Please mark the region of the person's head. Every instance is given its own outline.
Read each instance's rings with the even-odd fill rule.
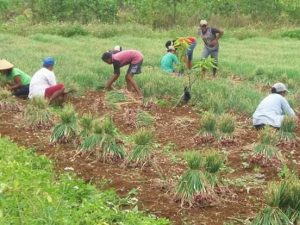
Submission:
[[[167,52],[175,53],[175,51],[176,51],[174,46],[170,45],[169,47],[168,45],[168,49]]]
[[[53,57],[46,57],[45,59],[44,57],[43,63],[43,67],[44,67],[50,70],[53,70],[54,64],[55,66],[55,61]]]
[[[8,76],[11,72],[14,66],[14,65],[7,61],[8,60],[3,59],[1,60],[0,61],[0,71],[3,75],[7,75]]]
[[[165,46],[168,50],[169,46],[174,46],[174,44],[176,40],[168,40],[165,44]]]
[[[208,23],[206,20],[200,20],[200,25],[199,23],[200,29],[203,31],[201,32],[206,32]]]
[[[279,83],[276,83],[272,86],[271,91],[273,93],[279,94],[283,96],[285,96],[286,92],[288,92],[287,88],[286,87],[283,83],[277,82]]]
[[[109,64],[112,64],[112,53],[110,52],[105,52],[104,54],[103,52],[102,59],[103,61]]]

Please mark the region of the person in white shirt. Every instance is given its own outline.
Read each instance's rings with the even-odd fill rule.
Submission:
[[[50,104],[54,102],[60,102],[64,101],[65,97],[65,89],[63,84],[57,84],[55,75],[53,71],[53,69],[55,62],[53,58],[52,57],[48,57],[44,59],[43,63],[43,67],[34,74],[31,80],[29,88],[29,98],[39,97],[40,96],[44,97],[48,99]]]
[[[271,92],[273,92],[270,94],[261,101],[253,115],[253,125],[257,128],[255,129],[260,129],[264,127],[265,125],[269,125],[275,128],[280,128],[285,115],[297,118],[296,117],[294,110],[291,108],[288,102],[284,97],[288,91],[286,87],[283,83],[277,83],[272,86]]]

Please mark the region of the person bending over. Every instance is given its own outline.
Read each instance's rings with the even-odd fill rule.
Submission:
[[[141,68],[143,61],[143,56],[139,51],[135,50],[125,50],[114,54],[110,53],[112,52],[107,52],[103,53],[102,58],[102,60],[108,64],[112,64],[114,69],[114,72],[111,78],[107,81],[106,87],[109,91],[112,87],[112,84],[119,78],[120,74],[120,68],[126,65],[129,65],[128,69],[125,76],[128,91],[134,91],[139,95],[137,96],[142,97],[142,93],[140,90],[133,77],[135,73],[136,74],[142,73],[141,72]]]

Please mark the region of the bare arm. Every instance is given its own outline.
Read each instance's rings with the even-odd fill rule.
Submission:
[[[10,87],[11,90],[14,90],[22,86],[22,84],[20,76],[18,76],[18,75],[14,77],[14,84],[11,86]]]

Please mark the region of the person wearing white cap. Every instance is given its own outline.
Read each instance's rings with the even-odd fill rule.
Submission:
[[[204,59],[210,56],[215,59],[215,66],[213,69],[213,75],[216,76],[218,62],[219,44],[219,40],[222,36],[225,33],[222,30],[208,26],[208,24],[206,20],[201,20],[200,22],[200,26],[198,32],[199,35],[202,39],[204,43],[204,47],[201,54],[201,59]]]
[[[260,129],[264,127],[265,125],[269,125],[275,128],[280,128],[285,115],[293,117],[296,117],[294,110],[291,108],[288,102],[284,97],[286,93],[288,91],[286,87],[283,83],[275,83],[272,87],[271,91],[272,93],[270,94],[261,101],[253,115],[253,125],[257,128],[255,129]]]
[[[13,95],[23,98],[27,98],[29,93],[29,86],[31,78],[29,75],[17,68],[15,68],[13,64],[4,59],[3,59],[1,60],[0,61],[0,72],[6,76],[9,81],[13,81],[13,83],[10,87],[10,91],[11,90]]]
[[[171,73],[175,73],[174,64],[178,64],[179,62],[177,57],[175,53],[175,49],[173,45],[169,46],[167,52],[162,58],[160,62],[160,67],[164,72]]]

